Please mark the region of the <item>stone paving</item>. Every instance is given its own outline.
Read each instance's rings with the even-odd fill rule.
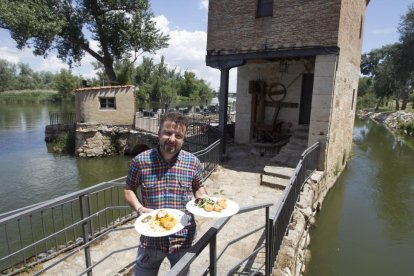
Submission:
[[[269,162],[269,158],[251,154],[249,146],[228,146],[228,159],[212,173],[205,183],[210,196],[224,197],[234,200],[242,207],[246,207],[264,203],[273,203],[270,214],[282,194],[282,190],[260,185],[260,178],[264,168]],[[117,229],[91,248],[91,254],[93,263],[112,252],[111,256],[106,259],[93,270],[93,275],[116,275],[135,260],[139,236],[135,231],[130,223]],[[252,230],[257,228],[265,223],[265,210],[262,209],[232,217],[228,223],[222,228],[217,237],[217,255],[221,252],[228,242]],[[223,275],[240,260],[252,252],[260,239],[260,232],[230,246],[217,263],[218,275]],[[49,270],[45,275],[77,275],[84,270],[84,256],[82,252],[77,252],[74,256],[63,263]],[[191,266],[191,275],[201,275],[208,266],[209,262],[209,250],[207,246],[205,249]],[[198,233],[199,238],[218,220],[216,219],[196,217]],[[162,265],[159,275],[165,275],[171,267],[166,260]],[[122,274],[133,275],[133,266],[127,274],[124,269]],[[54,263],[56,259],[45,264]]]

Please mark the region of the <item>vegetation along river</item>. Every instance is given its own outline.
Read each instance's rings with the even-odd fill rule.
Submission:
[[[354,129],[354,139],[353,156],[348,169],[344,171],[337,184],[328,195],[317,218],[317,226],[310,232],[311,240],[310,250],[312,255],[311,261],[308,266],[306,276],[323,276],[327,275],[340,276],[365,276],[414,275],[414,143],[413,138],[398,137],[392,134],[382,126],[370,121],[357,120]]]

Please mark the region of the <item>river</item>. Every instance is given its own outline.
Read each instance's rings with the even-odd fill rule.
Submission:
[[[311,241],[310,248],[312,256],[310,263],[307,268],[306,276],[349,276],[365,276],[414,275],[414,144],[412,138],[398,137],[392,134],[382,126],[370,121],[357,120],[354,129],[354,136],[353,157],[348,168],[344,172],[333,189],[329,193],[317,218],[317,226],[310,231]]]
[[[103,158],[86,159],[64,154],[56,154],[50,151],[44,140],[45,136],[45,127],[49,122],[49,112],[64,112],[73,111],[73,107],[65,105],[30,104],[0,104],[0,213],[5,212],[79,190],[104,181],[114,179],[126,175],[131,156],[119,156]]]

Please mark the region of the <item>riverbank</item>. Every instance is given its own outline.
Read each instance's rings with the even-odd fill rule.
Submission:
[[[399,111],[391,112],[373,112],[361,110],[357,112],[357,116],[362,119],[369,118],[377,122],[382,124],[392,131],[398,131],[410,136],[414,137],[414,112]]]

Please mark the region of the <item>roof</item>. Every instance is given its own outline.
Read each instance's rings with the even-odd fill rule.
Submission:
[[[102,86],[88,87],[84,87],[76,89],[74,92],[94,91],[99,90],[107,90],[117,88],[128,88],[135,87],[132,85],[120,85],[118,86]]]

